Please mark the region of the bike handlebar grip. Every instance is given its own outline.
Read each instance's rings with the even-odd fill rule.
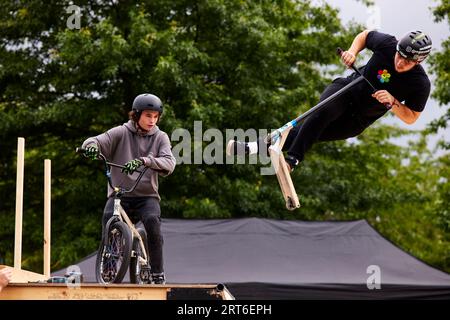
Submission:
[[[344,52],[342,48],[339,47],[336,49],[336,53],[340,56],[342,56],[343,51]]]
[[[77,147],[75,151],[77,152],[75,153],[83,153],[87,150],[86,149],[78,147]]]

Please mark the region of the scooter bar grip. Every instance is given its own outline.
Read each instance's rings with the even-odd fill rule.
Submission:
[[[336,50],[336,52],[340,57],[344,51],[342,48],[338,47]]]

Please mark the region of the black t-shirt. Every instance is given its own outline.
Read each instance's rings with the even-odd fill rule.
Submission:
[[[375,31],[368,32],[366,43],[366,47],[374,52],[372,56],[364,67],[360,69],[361,73],[370,81],[373,86],[379,90],[386,90],[398,100],[403,103],[412,110],[419,112],[423,111],[430,93],[430,82],[428,77],[421,65],[417,65],[407,72],[398,73],[395,69],[394,62],[397,41],[395,37]],[[364,81],[353,90],[352,94],[357,113],[364,118],[375,121],[387,112],[387,108],[377,100],[371,96],[373,89]],[[349,80],[359,76],[355,73],[348,77]]]

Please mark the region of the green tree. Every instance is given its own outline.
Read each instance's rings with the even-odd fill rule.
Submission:
[[[431,55],[430,59],[430,63],[432,67],[432,72],[436,75],[435,85],[435,89],[432,96],[446,109],[446,112],[438,119],[430,123],[429,128],[430,132],[436,133],[441,128],[447,128],[450,117],[450,109],[449,107],[450,99],[450,36],[442,42],[442,50]],[[435,18],[435,22],[439,22],[445,20],[449,23],[450,5],[448,0],[442,0],[438,6],[434,8],[433,13]],[[441,140],[441,146],[445,149],[450,149],[450,141]]]
[[[433,202],[428,212],[428,216],[433,219],[438,228],[429,234],[434,236],[434,254],[429,254],[429,259],[435,264],[450,271],[450,213],[448,208],[450,207],[450,183],[448,179],[450,175],[449,168],[449,154],[447,153],[440,157],[434,162],[433,167],[437,172],[437,178],[435,182]],[[432,66],[432,70],[436,77],[435,86],[433,97],[438,100],[441,106],[446,108],[446,112],[438,119],[430,123],[428,132],[435,133],[442,128],[447,128],[450,118],[450,107],[449,109],[450,97],[450,37],[442,42],[442,50],[433,54],[430,58],[430,63]],[[442,0],[439,5],[434,8],[433,12],[436,22],[446,20],[449,25],[450,3],[448,0]],[[450,150],[450,142],[444,138],[440,142],[440,146],[445,150]]]

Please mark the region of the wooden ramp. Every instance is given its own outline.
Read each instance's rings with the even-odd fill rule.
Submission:
[[[210,284],[177,284],[155,285],[115,284],[103,285],[91,283],[84,283],[76,285],[61,283],[11,283],[0,292],[0,300],[188,300],[234,300],[234,298],[223,284],[216,285]]]
[[[0,291],[0,300],[184,300],[188,299],[195,300],[234,300],[233,296],[223,284],[175,284],[157,285],[113,284],[103,285],[96,283],[48,283],[45,275],[40,274],[21,269],[12,268],[13,273],[11,283]],[[0,265],[0,269],[8,266]],[[56,277],[62,279],[65,277]]]

